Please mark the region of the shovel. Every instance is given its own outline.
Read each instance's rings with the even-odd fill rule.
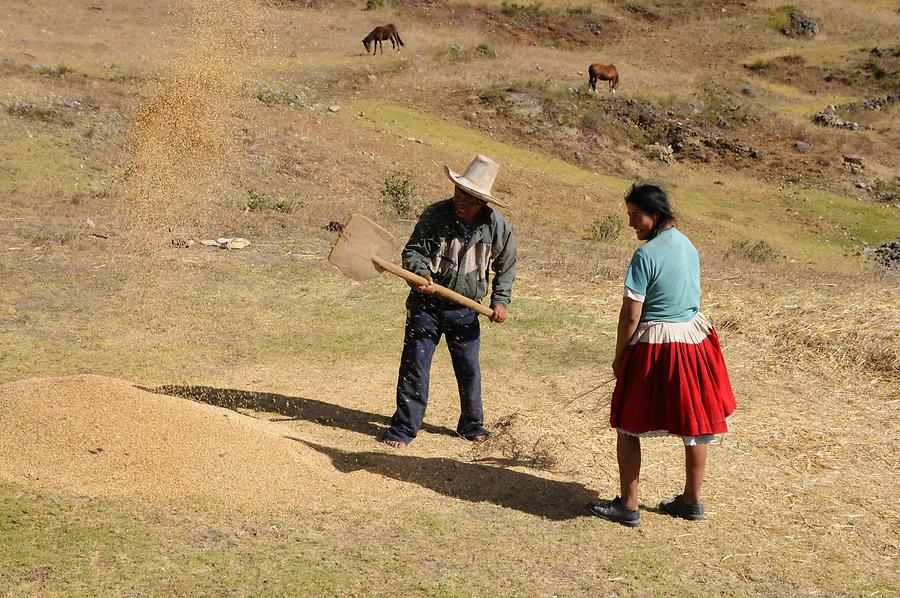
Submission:
[[[415,285],[428,285],[428,280],[388,261],[399,253],[399,245],[393,235],[371,220],[361,214],[354,214],[344,226],[327,259],[344,274],[353,280],[362,281],[378,276],[382,271],[387,271]],[[493,315],[492,309],[445,287],[435,284],[435,294],[445,299],[470,308],[488,317]]]

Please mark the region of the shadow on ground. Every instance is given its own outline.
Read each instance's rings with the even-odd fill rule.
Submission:
[[[584,504],[597,496],[581,484],[552,480],[512,470],[444,458],[422,457],[380,452],[350,452],[320,445],[294,437],[285,436],[328,456],[337,470],[343,473],[364,470],[378,475],[421,486],[446,496],[474,502],[485,502],[554,520],[565,520],[587,515]]]
[[[303,420],[369,435],[374,435],[391,424],[389,417],[316,400],[271,393],[197,386],[187,386],[167,385],[154,388],[138,387],[143,390],[157,394],[176,396],[233,410],[243,409],[284,415],[288,420]],[[445,427],[424,424],[422,429],[428,433],[456,436],[455,431]],[[272,421],[286,421],[272,418]]]

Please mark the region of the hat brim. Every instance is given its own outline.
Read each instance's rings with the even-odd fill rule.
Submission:
[[[499,206],[505,208],[509,207],[507,204],[496,198],[489,193],[476,187],[473,183],[461,175],[453,171],[445,164],[444,169],[445,173],[452,182],[466,192],[482,200]]]

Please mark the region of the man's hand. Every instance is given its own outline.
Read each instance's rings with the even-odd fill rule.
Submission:
[[[620,357],[616,357],[612,363],[612,370],[615,378],[618,378],[619,374],[619,371],[621,363],[621,359]]]
[[[493,322],[498,323],[502,323],[508,318],[508,313],[505,305],[501,304],[492,304],[493,313],[490,319]]]
[[[436,286],[430,274],[424,277],[427,281],[427,285],[419,285],[415,287],[416,291],[421,293],[430,294],[434,294]]]

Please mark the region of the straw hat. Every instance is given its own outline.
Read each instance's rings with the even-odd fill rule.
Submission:
[[[499,164],[479,153],[461,175],[451,170],[448,166],[444,165],[444,171],[453,183],[464,191],[484,201],[508,208],[508,205],[496,198],[490,192],[499,169]]]

